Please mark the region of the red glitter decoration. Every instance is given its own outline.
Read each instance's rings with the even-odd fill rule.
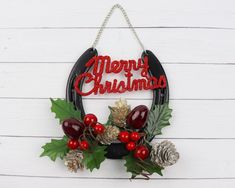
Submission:
[[[87,96],[93,93],[94,95],[108,93],[120,93],[142,90],[151,90],[161,88],[166,88],[167,81],[165,76],[161,75],[157,78],[148,74],[149,65],[148,64],[148,59],[147,55],[142,61],[141,57],[138,61],[132,60],[124,60],[116,61],[118,60],[111,61],[111,58],[108,56],[95,56],[87,62],[85,66],[89,68],[93,67],[93,71],[84,73],[79,75],[75,78],[74,87],[77,93],[82,96]],[[112,73],[117,74],[123,71],[126,78],[126,82],[122,80],[120,82],[116,79],[110,81],[106,81],[103,83],[101,83],[103,73],[110,74]],[[89,91],[85,92],[81,91],[79,87],[82,80],[85,80],[85,84],[93,83],[93,88]],[[131,79],[133,75],[131,71],[137,71],[141,69],[141,74],[142,78],[138,79]]]

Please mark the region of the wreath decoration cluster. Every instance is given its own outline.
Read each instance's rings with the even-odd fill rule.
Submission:
[[[162,170],[166,167],[174,164],[179,160],[179,155],[173,143],[167,140],[160,142],[152,142],[154,138],[162,133],[163,128],[170,125],[169,121],[171,117],[172,109],[169,108],[169,89],[166,74],[161,64],[153,52],[145,49],[129,19],[125,10],[121,5],[115,4],[110,10],[103,22],[92,47],[88,49],[82,54],[73,67],[69,76],[66,89],[66,99],[51,99],[52,106],[51,110],[59,120],[65,135],[60,139],[54,139],[42,146],[43,150],[41,156],[48,156],[53,162],[58,158],[62,159],[70,171],[76,172],[80,169],[86,168],[92,171],[100,168],[101,164],[106,159],[121,159],[125,160],[126,171],[131,173],[131,178],[142,176],[148,180],[150,175],[156,173],[162,176]],[[119,9],[123,14],[129,27],[143,50],[141,57],[137,60],[112,60],[110,56],[99,56],[96,46],[109,19],[115,9]],[[120,94],[126,92],[142,91],[141,90],[153,90],[153,97],[151,109],[143,105],[139,105],[131,109],[131,106],[127,104],[126,100],[121,99],[115,102],[115,105],[110,107],[110,114],[107,118],[107,122],[102,124],[94,114],[89,114],[85,113],[82,100],[82,96],[113,93]],[[111,81],[103,81],[102,74],[123,74],[126,81],[114,79]],[[93,84],[93,87],[89,92],[83,91],[83,84]],[[138,79],[133,79],[133,73],[139,71],[140,75]]]
[[[108,146],[113,143],[120,143],[123,148],[126,152],[124,156],[126,171],[131,173],[131,178],[135,178],[140,175],[147,179],[154,173],[156,173],[162,176],[162,170],[166,167],[175,164],[179,158],[179,154],[176,150],[174,144],[167,140],[160,142],[152,142],[154,137],[161,134],[163,128],[170,125],[169,120],[171,117],[172,109],[169,108],[168,102],[162,104],[156,105],[150,110],[144,105],[139,105],[132,109],[127,103],[126,100],[121,99],[116,102],[114,106],[109,106],[110,114],[106,123],[102,124],[98,121],[97,117],[93,114],[86,114],[82,120],[81,116],[81,112],[75,108],[74,104],[64,99],[51,99],[51,111],[55,113],[57,119],[58,118],[65,135],[62,139],[52,139],[50,143],[47,143],[42,147],[44,150],[40,156],[48,156],[53,162],[58,158],[64,160],[64,163],[71,172],[76,172],[80,169],[86,168],[92,171],[100,168],[102,162],[104,162],[106,158],[110,158],[108,155]]]

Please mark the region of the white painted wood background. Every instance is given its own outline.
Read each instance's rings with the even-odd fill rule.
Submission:
[[[0,0],[0,140],[0,188],[57,187],[91,187],[114,188],[134,186],[138,188],[149,187],[168,188],[172,187],[191,188],[203,187],[224,188],[235,188],[235,44],[235,0],[147,0],[143,1],[131,0],[99,0],[95,1],[75,0]],[[100,25],[111,6],[117,2],[123,5],[145,46],[156,54],[162,63],[168,75],[170,86],[170,106],[174,109],[171,127],[166,128],[160,139],[170,139],[175,143],[181,155],[179,162],[174,166],[164,170],[164,178],[154,175],[150,181],[139,180],[129,181],[130,174],[126,174],[122,161],[115,161],[107,160],[102,166],[100,170],[92,173],[85,171],[73,174],[67,171],[62,162],[58,160],[55,164],[47,158],[38,158],[42,151],[40,147],[51,138],[62,136],[62,132],[50,109],[49,97],[64,97],[67,77],[75,61],[85,50],[91,46]],[[108,54],[117,59],[122,58],[138,58],[142,51],[128,29],[120,12],[116,10],[97,48],[101,54]],[[96,113],[101,121],[105,121],[105,116],[108,112],[107,106],[113,104],[118,96],[90,96],[84,100],[86,111]],[[132,106],[142,103],[150,106],[151,100],[151,93],[141,93],[124,94]]]

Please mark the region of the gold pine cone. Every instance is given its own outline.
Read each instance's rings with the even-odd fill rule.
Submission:
[[[77,172],[78,169],[83,169],[84,167],[83,162],[82,164],[83,156],[83,155],[81,151],[77,150],[70,150],[64,158],[64,163],[67,167],[69,171],[73,172]]]
[[[113,107],[109,107],[111,111],[111,120],[113,125],[120,127],[125,127],[126,123],[126,118],[129,113],[131,110],[129,105],[127,105],[127,101],[124,99],[119,99],[119,101],[115,102],[115,106]]]
[[[116,141],[120,132],[119,128],[115,126],[106,126],[105,129],[104,133],[102,134],[97,135],[96,139],[102,144],[107,145],[109,145],[115,141]]]

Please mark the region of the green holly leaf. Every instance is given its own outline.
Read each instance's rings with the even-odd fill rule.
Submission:
[[[150,174],[156,173],[160,175],[160,176],[164,176],[163,175],[161,171],[162,169],[163,171],[163,168],[158,166],[159,165],[154,164],[151,160],[148,159],[143,162],[143,167],[144,165],[145,171],[146,171]]]
[[[111,113],[108,117],[108,119],[106,123],[103,125],[112,125],[112,116]]]
[[[150,111],[146,128],[145,130],[146,130],[148,140],[151,140],[155,135],[159,135],[163,133],[161,132],[163,128],[170,125],[169,119],[172,117],[171,112],[172,114],[172,109],[169,108],[168,103],[166,103],[162,105],[157,105]]]
[[[126,171],[131,173],[132,175],[131,177],[132,179],[136,177],[136,176],[141,174],[142,170],[142,168],[141,167],[137,165],[137,159],[136,159],[130,154],[124,157],[124,158],[126,162],[125,161]]]
[[[101,164],[105,159],[106,150],[106,146],[101,146],[97,145],[97,146],[92,147],[92,150],[83,151],[84,158],[83,161],[84,165],[85,163],[86,168],[90,170],[92,172],[94,168],[99,169]]]
[[[160,167],[155,164],[148,159],[144,160],[144,161],[134,158],[132,154],[130,154],[124,157],[124,158],[126,161],[125,165],[126,167],[126,171],[131,173],[132,175],[131,177],[132,179],[139,175],[141,175],[145,177],[146,178],[148,178],[148,175],[153,175],[151,174],[156,173],[162,176],[162,172],[161,171],[163,168]]]
[[[65,136],[64,135],[63,139],[58,140],[54,139],[52,139],[50,143],[47,143],[43,146],[42,147],[44,150],[42,154],[41,153],[40,157],[47,156],[53,161],[55,161],[57,157],[60,157],[60,159],[63,159],[66,154],[67,154],[69,150],[67,146],[67,142],[68,138]]]
[[[51,111],[55,113],[56,115],[55,117],[59,119],[60,123],[64,121],[66,119],[73,118],[81,120],[81,115],[80,111],[75,110],[73,103],[69,102],[64,99],[58,99],[56,100],[50,99],[52,104],[51,109]]]

